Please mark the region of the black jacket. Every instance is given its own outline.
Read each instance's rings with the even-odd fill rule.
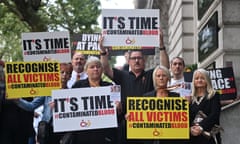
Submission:
[[[217,92],[211,99],[207,99],[205,96],[199,105],[195,103],[190,104],[190,125],[194,125],[194,122],[193,122],[197,114],[200,110],[205,114],[207,115],[207,118],[203,119],[199,124],[203,129],[205,131],[210,131],[214,125],[215,124],[219,125],[220,113],[221,111],[220,96]],[[201,135],[199,136],[191,136],[191,143],[194,144],[215,144],[213,138],[209,139]],[[220,144],[220,134],[217,135],[218,144]]]

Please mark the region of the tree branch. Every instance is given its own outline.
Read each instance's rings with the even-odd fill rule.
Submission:
[[[17,18],[18,16],[20,20],[24,20],[24,16],[22,15],[20,11],[19,12],[17,8],[16,10],[16,6],[15,8],[14,3],[11,4],[11,1],[7,0],[1,0],[0,2],[1,2],[5,5],[6,5],[9,10],[10,11],[14,13],[16,16],[17,14]]]

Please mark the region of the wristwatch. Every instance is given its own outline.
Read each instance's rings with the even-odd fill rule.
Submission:
[[[161,47],[163,48],[159,47],[159,49],[160,51],[165,50],[166,50],[165,46]]]

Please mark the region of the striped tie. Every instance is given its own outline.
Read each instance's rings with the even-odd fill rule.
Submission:
[[[80,74],[77,74],[77,80],[80,80]]]

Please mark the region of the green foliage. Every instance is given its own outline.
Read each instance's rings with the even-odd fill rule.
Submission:
[[[17,18],[13,13],[9,13],[7,9],[4,5],[0,5],[0,18],[1,16],[0,23],[0,35],[1,33],[0,42],[0,58],[5,60],[6,61],[20,61],[24,58],[22,56],[21,45],[21,32],[27,32],[28,30],[28,28],[25,23],[24,23]]]
[[[60,28],[67,30],[72,34],[73,32],[77,33],[79,32],[86,33],[90,33],[94,32],[92,28],[98,24],[97,19],[100,13],[100,11],[98,7],[100,6],[100,2],[96,0],[78,0],[80,1],[72,0],[64,1],[60,0],[56,0],[56,3],[54,4],[49,4],[47,9],[46,10],[50,13],[48,17],[51,21],[56,23],[50,23],[49,25],[49,29],[56,30]],[[55,4],[58,6],[56,8]]]
[[[34,32],[57,31],[69,31],[70,35],[75,32],[76,33],[90,33],[94,32],[100,29],[96,28],[97,26],[97,19],[100,14],[100,4],[99,0],[49,0],[41,0],[41,5],[38,7],[32,5],[36,0],[0,0],[0,36],[0,58],[6,61],[19,61],[23,60],[22,54],[21,37],[21,33],[26,32]]]
[[[187,65],[185,68],[185,72],[193,72],[198,68],[197,64],[193,64],[191,65]]]

